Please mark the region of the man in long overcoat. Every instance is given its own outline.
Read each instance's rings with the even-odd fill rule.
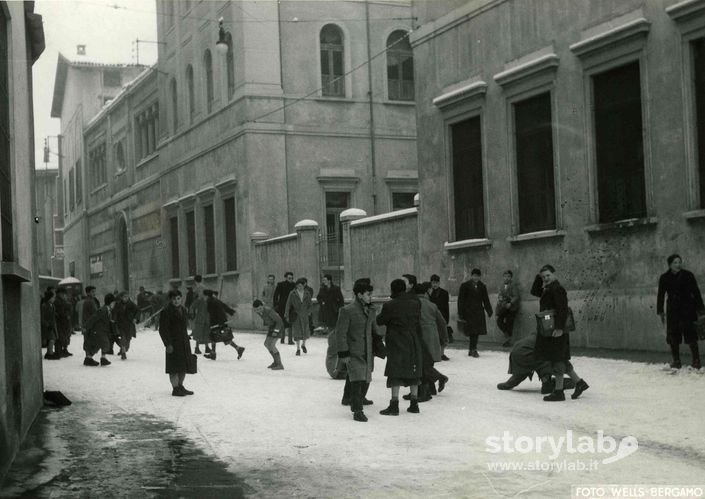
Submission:
[[[371,299],[373,288],[370,284],[358,283],[353,287],[354,301],[340,309],[335,327],[335,335],[337,339],[338,356],[347,366],[347,379],[350,383],[351,407],[354,421],[367,422],[367,418],[363,411],[365,396],[369,387],[374,366],[373,343],[372,334],[379,335],[376,325],[376,311],[371,305]]]
[[[57,360],[61,358],[59,352],[55,350],[58,337],[56,325],[56,314],[54,305],[55,299],[55,295],[53,291],[47,290],[43,297],[40,311],[42,343],[46,345],[47,351],[44,358],[48,360]]]
[[[294,342],[292,336],[291,324],[287,320],[285,313],[286,306],[290,293],[295,289],[294,276],[293,272],[287,271],[284,276],[284,281],[277,283],[273,297],[273,307],[278,314],[285,320],[285,327],[288,331],[288,344],[293,346]],[[285,340],[286,334],[282,334],[280,342],[284,344]]]
[[[193,395],[192,391],[186,389],[183,384],[186,373],[195,374],[194,366],[191,362],[191,349],[188,334],[188,311],[181,305],[182,295],[179,290],[173,289],[168,292],[169,303],[160,311],[159,326],[159,333],[165,348],[165,372],[169,375],[172,388],[172,396],[180,396]]]
[[[689,271],[682,268],[682,260],[679,255],[675,254],[668,257],[669,270],[660,276],[658,285],[657,300],[657,313],[668,328],[666,339],[671,349],[673,360],[671,367],[680,369],[681,365],[679,348],[681,343],[686,342],[691,350],[693,368],[700,369],[701,365],[698,344],[698,339],[694,325],[699,313],[704,310],[703,300],[694,275]],[[666,309],[664,314],[664,302],[666,298]]]
[[[479,357],[477,347],[479,335],[487,335],[487,330],[485,312],[489,318],[493,313],[486,286],[481,280],[481,272],[478,268],[471,271],[471,279],[461,284],[459,291],[458,302],[458,316],[459,320],[465,321],[464,327],[466,336],[470,338],[468,355],[476,358]]]
[[[497,324],[499,328],[505,336],[505,342],[502,346],[507,347],[511,346],[511,340],[513,332],[514,321],[519,309],[520,299],[520,292],[518,286],[513,279],[513,272],[507,269],[503,274],[503,282],[498,291],[497,303],[495,312]]]
[[[209,335],[210,331],[210,323],[207,299],[204,293],[205,289],[201,289],[196,297],[189,310],[189,315],[192,319],[192,336],[196,344],[195,351],[196,354],[202,354],[199,345],[205,345],[205,354],[211,354],[211,350],[209,344],[211,340]]]
[[[56,353],[63,357],[67,357],[72,355],[68,350],[73,330],[73,322],[72,318],[73,312],[73,305],[65,288],[59,288],[57,291],[57,297],[54,304],[56,317],[56,326],[58,338],[56,348]]]
[[[383,304],[382,309],[376,320],[378,325],[386,326],[385,340],[387,355],[387,360],[385,371],[387,378],[387,387],[391,389],[391,398],[389,406],[379,413],[383,415],[399,415],[399,391],[401,386],[410,386],[410,406],[406,411],[418,414],[418,389],[423,373],[422,342],[420,334],[420,302],[416,295],[407,292],[405,282],[399,278],[391,282],[391,300]]]
[[[284,318],[291,326],[293,336],[297,346],[296,356],[300,356],[302,351],[307,354],[306,341],[310,337],[309,318],[312,308],[312,297],[309,291],[305,289],[306,281],[303,277],[296,280],[295,288],[290,293],[285,306],[284,314]]]
[[[336,286],[332,281],[332,277],[329,273],[322,277],[322,283],[317,298],[319,305],[319,322],[327,329],[329,334],[335,328],[338,318],[339,310],[345,305],[343,296],[340,287]]]

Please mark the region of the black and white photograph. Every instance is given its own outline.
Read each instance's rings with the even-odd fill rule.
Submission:
[[[705,286],[705,0],[0,0],[0,499],[108,498],[505,499],[705,499]]]

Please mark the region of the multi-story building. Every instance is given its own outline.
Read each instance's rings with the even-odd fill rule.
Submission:
[[[88,207],[87,198],[94,195],[96,190],[96,180],[100,182],[98,188],[105,183],[103,178],[96,179],[86,174],[85,168],[86,160],[83,133],[86,123],[98,114],[101,109],[121,92],[124,85],[133,80],[145,70],[145,66],[133,65],[103,64],[85,61],[70,61],[59,53],[55,78],[51,117],[61,119],[61,133],[59,137],[59,165],[61,198],[62,198],[64,258],[66,269],[65,275],[78,276],[84,279],[89,276],[89,261],[82,256],[88,251],[85,243],[88,236],[87,213]]]
[[[35,208],[33,212],[35,217],[35,229],[37,236],[36,246],[37,266],[38,274],[44,276],[63,277],[64,273],[63,252],[63,215],[59,210],[60,202],[59,195],[62,191],[57,187],[60,185],[58,181],[59,177],[57,168],[36,169],[35,176]]]
[[[44,50],[44,35],[41,16],[34,14],[34,2],[2,2],[0,7],[0,278],[0,483],[6,473],[24,437],[43,404],[43,391],[39,310],[40,289],[38,283],[34,226],[34,130],[32,88],[32,65]]]
[[[527,291],[542,264],[553,264],[569,294],[579,324],[571,343],[614,348],[664,349],[665,333],[656,315],[656,286],[669,254],[679,252],[702,285],[705,281],[705,262],[701,257],[705,236],[705,4],[702,0],[669,1],[641,0],[575,2],[568,0],[525,1],[513,0],[414,2],[413,9],[422,26],[412,34],[417,90],[420,179],[420,259],[423,274],[440,273],[454,294],[473,266],[482,269],[490,287],[496,289],[504,269],[511,269]],[[528,330],[535,303],[530,304],[522,328]]]
[[[84,239],[90,245],[74,255],[85,255],[78,276],[106,290],[181,283],[201,273],[209,286],[218,288],[231,303],[249,303],[258,284],[253,282],[250,235],[258,231],[277,236],[291,232],[297,220],[312,219],[320,223],[320,241],[326,248],[322,271],[342,272],[340,213],[350,207],[361,207],[371,214],[412,206],[417,184],[413,65],[408,35],[412,23],[409,2],[282,1],[278,2],[175,2],[158,0],[159,62],[84,127],[85,180],[90,187],[85,198],[88,223]],[[69,246],[75,243],[71,221],[65,227],[66,259],[70,263]],[[308,276],[315,284],[319,276]]]

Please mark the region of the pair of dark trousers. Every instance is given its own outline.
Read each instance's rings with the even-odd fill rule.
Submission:
[[[354,412],[359,412],[363,410],[363,401],[368,388],[370,384],[363,381],[356,381],[350,382],[351,402],[351,410]]]
[[[507,311],[497,315],[497,324],[500,330],[507,336],[512,336],[514,323],[516,315],[516,312]]]
[[[356,383],[350,381],[349,376],[346,375],[345,382],[343,397],[343,401],[350,401],[352,397],[352,393],[351,389],[352,387],[352,383]],[[364,400],[369,388],[369,382],[361,382],[365,384],[364,385],[362,395]]]
[[[471,334],[469,337],[470,342],[469,347],[469,351],[477,350],[479,335],[475,335]]]

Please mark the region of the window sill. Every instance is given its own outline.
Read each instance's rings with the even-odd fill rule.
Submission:
[[[32,272],[13,261],[9,261],[7,262],[1,262],[0,272],[3,278],[13,281],[20,282],[32,282]]]
[[[397,105],[409,107],[415,107],[415,104],[416,105],[414,100],[401,100],[385,99],[382,103],[382,104],[387,105]]]
[[[444,242],[444,249],[447,251],[451,251],[464,249],[469,248],[479,248],[488,247],[492,246],[493,242],[491,239],[483,238],[479,239],[472,239],[464,240],[453,242]]]
[[[107,182],[106,182],[97,187],[89,193],[92,195],[94,195],[105,189],[108,185]],[[74,209],[70,210],[73,211],[73,210]]]
[[[148,163],[153,159],[157,157],[158,157],[158,152],[154,152],[144,157],[139,159],[136,165],[136,168],[139,168],[144,165]]]
[[[682,215],[687,221],[704,220],[705,220],[705,209],[701,209],[699,210],[695,210],[686,212]]]
[[[507,241],[513,244],[529,241],[544,239],[564,237],[566,235],[565,231],[559,230],[547,230],[539,231],[528,233],[520,234],[507,238]]]
[[[204,280],[217,279],[218,275],[217,273],[208,273],[210,274],[205,274],[202,276]]]
[[[119,177],[125,174],[126,173],[126,169],[124,167],[123,169],[117,170],[115,174],[115,177]]]
[[[641,227],[653,226],[658,223],[658,217],[645,217],[643,218],[637,218],[627,219],[609,223],[597,224],[585,227],[585,231],[589,233],[597,233],[609,231]]]
[[[354,103],[354,101],[349,98],[345,96],[327,96],[319,95],[314,98],[314,100],[326,102],[339,102]]]
[[[238,270],[230,270],[232,271],[223,272],[221,275],[224,277],[238,276],[240,275],[240,271]]]

